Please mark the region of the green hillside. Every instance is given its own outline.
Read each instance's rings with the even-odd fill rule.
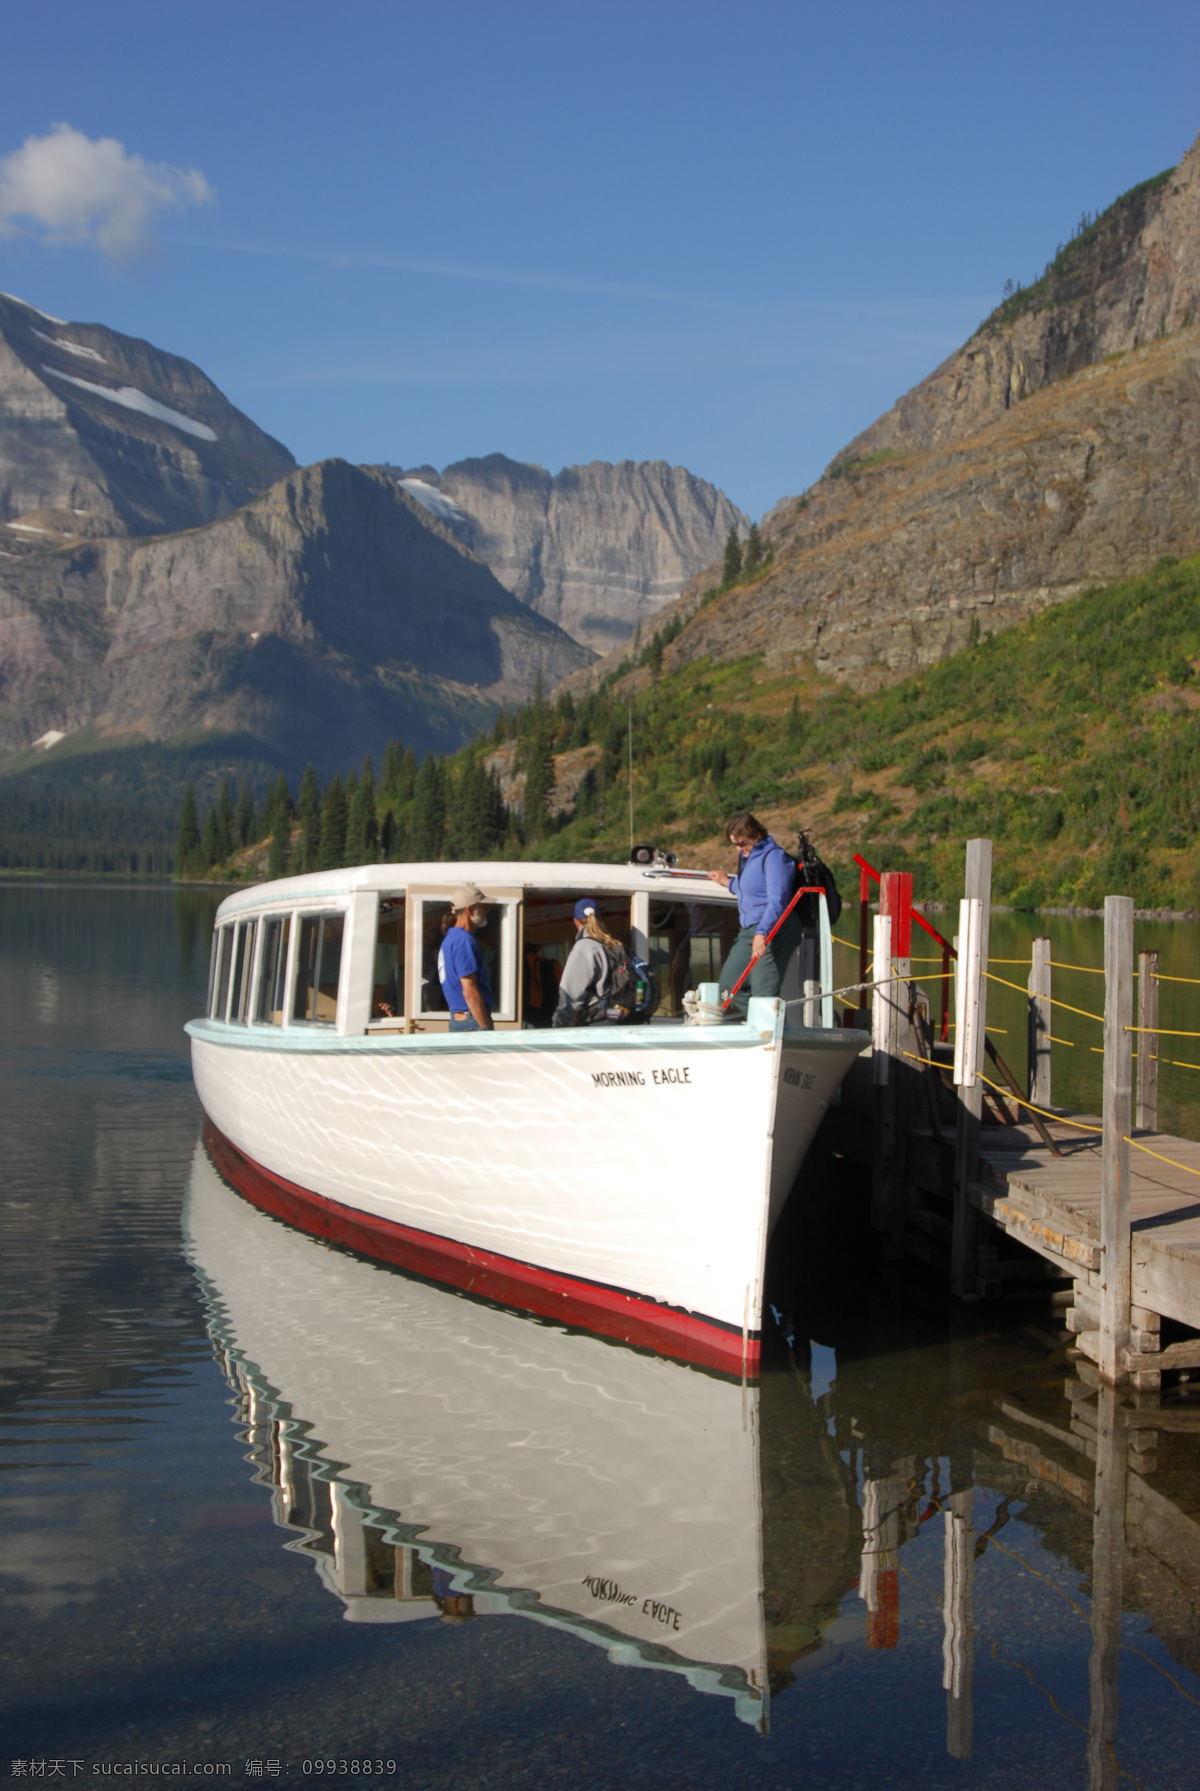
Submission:
[[[797,823],[812,828],[824,853],[848,876],[855,849],[887,868],[913,870],[920,897],[951,899],[961,893],[962,841],[979,833],[995,840],[995,899],[1017,906],[1097,905],[1108,892],[1132,892],[1139,906],[1200,906],[1200,560],[1163,562],[1145,577],[1087,593],[1005,633],[982,637],[956,656],[885,690],[864,697],[820,677],[804,662],[780,668],[757,658],[664,671],[660,636],[585,698],[530,703],[468,749],[420,768],[392,742],[377,797],[378,834],[390,857],[509,856],[601,861],[625,858],[629,837],[628,724],[632,711],[634,831],[638,839],[676,847],[685,863],[723,861],[722,822],[739,807],[754,807],[782,838]],[[262,852],[244,858],[244,872],[262,875]],[[498,784],[507,782],[508,812],[497,801]],[[296,830],[293,863],[303,855]]]

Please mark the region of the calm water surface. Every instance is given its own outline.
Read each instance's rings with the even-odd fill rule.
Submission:
[[[0,1574],[3,1760],[15,1776],[95,1777],[182,1762],[236,1782],[356,1776],[412,1787],[867,1787],[1200,1787],[1200,1400],[1177,1388],[1136,1424],[1079,1379],[1048,1311],[954,1318],[930,1291],[889,1280],[857,1251],[862,1196],[834,1162],[812,1163],[771,1258],[773,1330],[760,1389],[741,1387],[456,1298],[293,1234],[233,1196],[197,1149],[199,1121],[181,1025],[201,1005],[212,900],[168,891],[0,888],[0,1214]],[[1058,1099],[1094,1105],[1083,1020],[1055,1063]],[[1162,928],[1163,969],[1200,976],[1193,929]],[[1062,922],[1063,962],[1098,963],[1099,925]],[[1168,1123],[1196,1134],[1184,1070],[1164,1089]],[[1077,972],[1077,1002],[1098,1010],[1100,981]],[[1037,927],[1010,920],[1011,939],[1011,958]]]

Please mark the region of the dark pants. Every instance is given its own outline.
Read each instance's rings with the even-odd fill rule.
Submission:
[[[726,1012],[726,1018],[745,1020],[749,996],[775,997],[779,995],[787,965],[800,940],[803,928],[795,908],[753,968]],[[753,941],[757,930],[753,927],[742,927],[721,969],[719,980],[720,999],[723,1001],[751,960]]]

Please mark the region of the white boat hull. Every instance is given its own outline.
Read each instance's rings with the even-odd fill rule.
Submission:
[[[195,1082],[213,1129],[209,1146],[225,1177],[256,1203],[318,1234],[475,1293],[744,1375],[757,1365],[766,1241],[823,1114],[864,1038],[836,1030],[786,1030],[779,1004],[754,1004],[766,1026],[601,1028],[571,1032],[321,1038],[202,1022],[190,1024]]]

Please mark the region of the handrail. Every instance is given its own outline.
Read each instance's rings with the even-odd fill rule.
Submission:
[[[953,956],[958,956],[952,944],[943,937],[925,918],[914,905],[911,910],[912,917],[920,927]],[[881,883],[883,875],[859,854],[855,852],[854,860],[866,874],[877,883]]]

